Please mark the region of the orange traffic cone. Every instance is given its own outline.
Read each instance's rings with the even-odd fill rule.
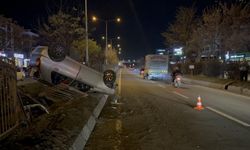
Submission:
[[[194,109],[199,110],[199,111],[204,109],[203,105],[202,107],[201,97],[199,95],[197,99],[197,104],[195,108],[194,106]]]

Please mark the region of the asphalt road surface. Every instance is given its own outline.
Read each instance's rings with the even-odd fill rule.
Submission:
[[[90,150],[94,149],[99,150],[250,150],[250,97],[247,97],[226,92],[221,90],[213,89],[199,86],[183,84],[181,88],[175,88],[169,84],[159,81],[144,80],[131,71],[124,69],[120,73],[119,86],[117,92],[120,96],[117,103],[113,104],[114,100],[112,100],[106,105],[94,130],[85,148],[85,149]],[[205,110],[199,111],[194,109],[197,103],[197,96],[200,96]]]

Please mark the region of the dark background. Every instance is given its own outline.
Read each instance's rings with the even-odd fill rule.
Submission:
[[[150,53],[154,53],[155,49],[165,48],[164,39],[161,35],[162,32],[166,31],[169,23],[174,20],[176,11],[179,6],[190,6],[195,5],[200,15],[202,13],[202,9],[217,2],[216,0],[156,0],[152,1],[144,0],[88,0],[88,17],[95,15],[103,19],[113,19],[116,17],[121,17],[123,21],[119,24],[113,22],[109,23],[109,39],[117,36],[121,36],[122,58],[129,59],[127,58],[134,59],[142,57],[146,54]],[[71,12],[73,7],[77,8],[79,10],[83,10],[84,6],[84,0],[11,0],[1,0],[0,13],[6,17],[12,18],[17,21],[17,23],[27,29],[37,29],[38,22],[46,21],[48,16],[58,11],[60,7],[66,8]],[[97,40],[99,44],[103,45],[103,41],[101,41],[101,36],[105,35],[105,24],[102,22],[94,23],[90,21],[89,24],[89,29],[94,30],[91,34],[91,38]]]

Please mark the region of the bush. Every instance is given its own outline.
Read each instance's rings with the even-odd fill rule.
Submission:
[[[221,75],[223,71],[222,70],[222,63],[218,61],[214,60],[208,60],[210,61],[206,61],[202,62],[202,74],[210,77],[217,77]]]
[[[239,68],[240,64],[238,63],[228,63],[226,64],[225,62],[224,67],[224,71],[228,73],[229,79],[239,79],[240,71],[239,73]]]
[[[191,65],[194,65],[193,75],[196,75],[201,74],[202,70],[202,65],[203,64],[199,63],[185,62],[185,63],[174,65],[177,66],[178,66],[184,74],[192,74],[192,70],[188,67]]]
[[[227,71],[228,77],[230,79],[239,79],[239,64],[237,63],[232,62],[228,63],[223,63],[219,61],[215,60],[205,60],[207,61],[198,62],[194,63],[188,62],[180,64],[176,64],[171,66],[171,71],[174,67],[178,66],[184,74],[192,74],[191,69],[189,69],[190,64],[191,65],[194,65],[193,75],[203,75],[211,77],[216,77],[221,76],[222,78]]]

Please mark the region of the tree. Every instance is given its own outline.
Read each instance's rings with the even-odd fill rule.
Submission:
[[[224,41],[225,49],[231,51],[250,51],[250,6],[243,3],[239,4],[235,4],[229,5],[224,4],[222,7],[223,9],[223,14],[225,17],[224,22],[223,20],[224,25],[224,29],[226,29],[228,34],[224,37]]]
[[[101,47],[98,45],[97,44],[95,40],[89,39],[88,43],[89,47],[89,63],[91,67],[96,69],[100,70],[100,66],[102,65],[104,61],[103,52],[101,51]],[[71,46],[70,57],[78,61],[82,61],[82,58],[85,58],[85,43],[86,45],[85,39],[83,40],[77,40],[73,41],[72,45]]]
[[[238,51],[243,49],[245,50],[249,49],[250,37],[249,35],[250,31],[249,29],[250,25],[250,10],[248,5],[245,5],[236,3],[234,4],[220,4],[217,6],[211,8],[207,8],[204,12],[202,16],[202,25],[200,29],[203,34],[204,35],[199,37],[205,41],[204,46],[208,46],[211,50],[206,54],[211,55],[211,54],[223,57],[226,51]]]
[[[108,65],[109,64],[114,65],[118,64],[119,60],[117,55],[117,51],[114,49],[108,49],[107,53],[106,57],[107,56]]]
[[[223,16],[221,13],[221,9],[217,6],[213,6],[215,7],[205,9],[202,16],[202,25],[200,28],[202,35],[203,36],[199,37],[203,39],[203,47],[207,50],[206,53],[208,56],[212,55],[216,55],[215,52],[221,47],[221,43],[223,35],[223,27],[222,29]]]
[[[83,62],[85,58],[85,29],[83,24],[83,20],[76,16],[59,11],[58,13],[49,17],[48,22],[47,24],[44,23],[42,27],[40,29],[40,35],[42,36],[42,40],[41,43],[47,45],[52,49],[56,46],[62,46],[66,51],[67,49],[67,54],[72,58],[80,62]],[[101,67],[96,67],[99,66],[102,62],[103,64],[103,54],[101,53],[101,49],[94,40],[90,39],[89,38],[88,44],[89,42],[89,66],[92,67],[99,69]]]
[[[0,49],[7,49],[8,41],[7,39],[8,35],[7,28],[10,23],[11,25],[12,20],[8,18],[6,18],[2,16],[0,16]]]
[[[84,40],[85,30],[82,25],[80,17],[75,17],[69,14],[67,14],[61,11],[60,10],[57,14],[53,15],[48,18],[48,24],[44,23],[42,27],[40,29],[40,34],[42,38],[41,44],[42,43],[46,45],[49,45],[49,47],[62,46],[65,50],[69,51],[67,52],[69,55],[72,43],[76,40]]]
[[[0,49],[9,49],[14,50],[16,49],[21,50],[22,48],[22,33],[24,32],[24,28],[18,25],[17,24],[17,23],[10,18],[6,18],[2,16],[0,16]]]
[[[168,47],[169,45],[174,46],[183,46],[184,48],[184,53],[187,54],[188,52],[189,41],[193,31],[195,28],[197,23],[196,16],[195,18],[196,11],[193,7],[189,8],[185,7],[179,7],[175,19],[175,20],[171,25],[170,23],[169,27],[166,32],[162,33],[163,37],[165,37],[165,43]]]
[[[250,51],[250,8],[249,4],[243,2],[241,3],[220,3],[211,7],[207,7],[203,12],[202,17],[196,17],[194,8],[187,8],[181,7],[178,9],[175,21],[171,24],[166,32],[162,34],[166,40],[165,44],[168,46],[171,45],[172,47],[177,46],[184,46],[184,54],[189,58],[195,57],[198,61],[200,58],[202,53],[208,56],[212,55],[217,56],[224,57],[226,51]]]
[[[186,53],[187,57],[191,59],[192,61],[196,61],[199,62],[201,57],[202,50],[204,45],[204,39],[203,41],[204,37],[205,37],[203,32],[202,31],[201,24],[200,20],[197,24],[197,26],[195,30],[193,30],[192,34],[188,42],[189,44],[187,48],[187,52]]]

